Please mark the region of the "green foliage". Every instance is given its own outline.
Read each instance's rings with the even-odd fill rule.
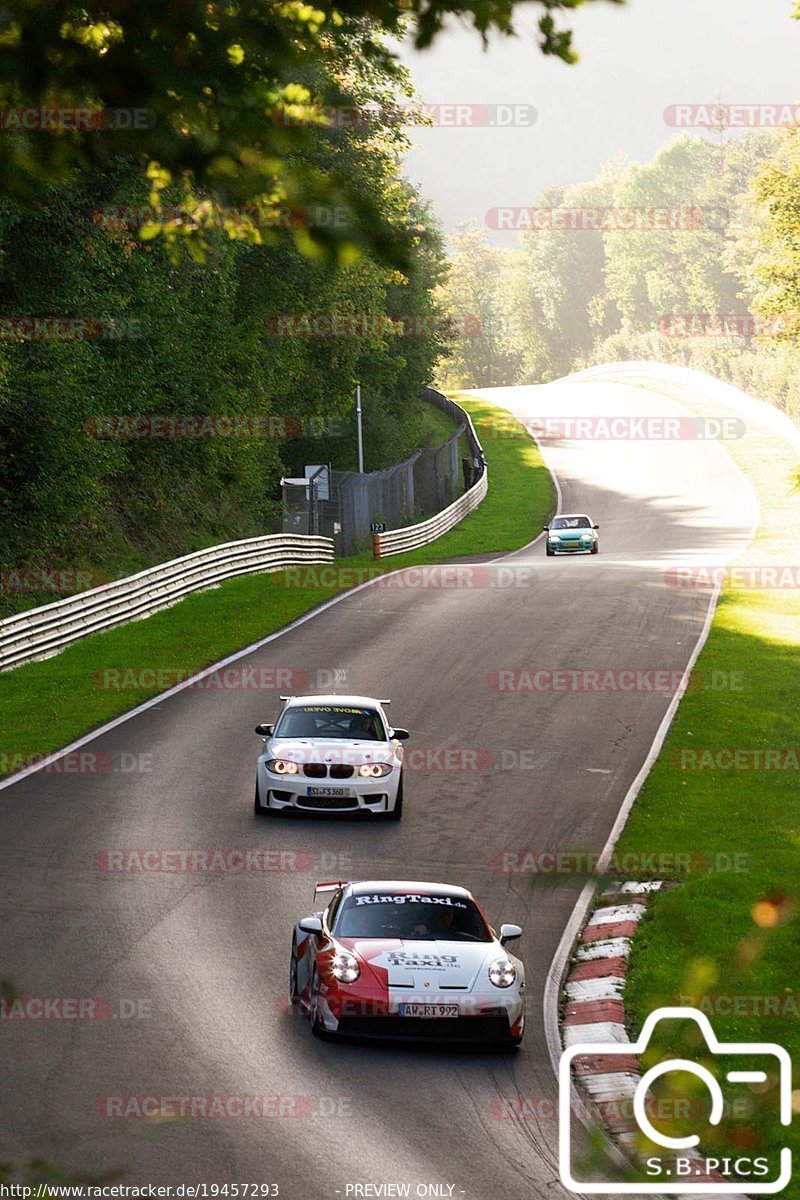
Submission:
[[[570,232],[557,228],[533,229],[522,234],[522,245],[509,280],[512,341],[523,365],[520,382],[536,382],[561,376],[589,352],[594,339],[614,325],[604,278],[606,261],[602,234],[580,229]],[[537,200],[537,208],[557,210],[566,214],[603,209],[612,204],[621,169],[618,161],[612,161],[595,181],[566,188],[550,188]]]
[[[52,189],[46,206],[27,213],[8,203],[0,213],[0,312],[9,317],[83,318],[121,336],[39,340],[16,335],[15,325],[5,325],[0,357],[0,568],[92,566],[116,575],[215,542],[267,532],[280,525],[280,475],[301,470],[304,462],[334,460],[337,466],[355,467],[351,432],[355,379],[361,379],[370,438],[368,468],[404,458],[419,444],[419,395],[446,343],[431,293],[441,274],[442,249],[438,232],[389,161],[372,160],[372,196],[383,195],[405,225],[413,262],[404,276],[366,256],[346,267],[304,255],[288,241],[268,246],[230,239],[220,230],[208,235],[205,262],[170,257],[162,241],[141,242],[126,224],[97,222],[99,208],[147,203],[147,191],[134,160],[117,157],[69,187]],[[95,435],[105,420],[135,419],[142,415],[201,420],[206,417],[240,419],[237,437],[104,438]],[[282,317],[352,315],[354,335],[332,337],[275,335]],[[29,606],[53,597],[33,595],[0,598],[4,608]],[[337,437],[311,441],[331,421]],[[397,316],[418,316],[400,326]],[[257,431],[243,437],[246,421]]]
[[[754,309],[762,315],[781,319],[775,327],[778,339],[795,342],[800,330],[800,144],[796,130],[790,129],[782,140],[776,154],[763,163],[753,182],[751,197],[759,209],[758,235],[755,244],[747,248],[755,250],[751,273],[748,281]]]
[[[491,386],[504,380],[518,371],[517,357],[509,341],[507,316],[508,304],[504,293],[506,254],[488,244],[485,231],[466,225],[459,228],[451,239],[450,269],[440,288],[439,299],[451,319],[454,339],[443,380],[445,386]]]
[[[683,364],[714,374],[800,418],[800,397],[796,383],[800,366],[800,137],[793,129],[785,133],[754,131],[720,146],[688,134],[672,140],[643,165],[614,158],[592,182],[548,189],[537,199],[536,210],[560,210],[562,228],[534,227],[521,233],[519,250],[498,251],[477,230],[455,241],[447,297],[454,306],[458,297],[470,297],[480,312],[490,314],[491,334],[456,341],[449,367],[450,376],[463,386],[545,382],[590,364],[627,359],[645,359]],[[747,318],[750,312],[771,322],[760,331],[722,331],[718,317]],[[569,217],[597,218],[606,211],[606,231],[568,230]],[[653,223],[674,221],[675,228],[624,228],[638,213],[644,223],[652,212]]]
[[[404,74],[383,38],[401,39],[410,20],[417,46],[429,46],[449,17],[467,17],[484,38],[493,29],[510,35],[515,0],[345,0],[341,4],[241,0],[233,5],[195,0],[170,5],[157,0],[120,0],[49,6],[36,0],[8,0],[0,18],[0,107],[11,111],[0,146],[0,194],[30,203],[47,202],[43,188],[68,183],[76,172],[92,172],[116,154],[134,154],[156,197],[171,183],[177,187],[183,214],[166,229],[171,241],[197,235],[198,195],[225,207],[257,202],[273,207],[345,204],[350,218],[339,228],[304,227],[296,232],[307,249],[365,245],[390,262],[407,262],[407,247],[381,205],[362,193],[341,150],[359,139],[396,153],[405,141],[400,126],[384,123],[379,134],[331,120],[326,108],[358,107],[363,101],[365,83],[370,101],[383,101],[373,86],[376,80],[398,82]],[[584,0],[535,0],[540,10],[539,43],[544,53],[574,61],[570,32],[556,27],[554,16]],[[85,114],[69,127],[32,128],[18,110],[78,110]],[[262,237],[252,223],[231,219],[228,230],[235,236]],[[121,122],[120,109],[137,115]]]
[[[774,141],[769,135],[755,134],[720,149],[702,139],[683,135],[667,144],[645,165],[632,165],[615,188],[614,204],[622,208],[662,209],[674,214],[697,212],[697,226],[669,230],[615,231],[605,234],[608,292],[617,306],[624,329],[643,331],[655,328],[668,314],[731,313],[741,309],[738,297],[743,281],[726,266],[725,253],[736,223],[741,194],[745,191],[757,163],[766,157]]]

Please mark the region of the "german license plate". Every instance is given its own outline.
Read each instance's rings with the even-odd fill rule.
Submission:
[[[404,1003],[399,1006],[399,1015],[403,1017],[432,1018],[457,1018],[459,1014],[458,1005],[421,1003]]]
[[[341,798],[348,798],[351,794],[350,789],[324,786],[307,786],[307,797]]]

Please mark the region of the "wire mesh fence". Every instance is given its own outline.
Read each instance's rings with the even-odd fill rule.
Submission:
[[[350,471],[331,471],[327,498],[315,482],[285,480],[283,488],[284,506],[283,529],[285,533],[322,535],[334,538],[337,555],[352,554],[371,545],[371,526],[378,524],[389,530],[411,525],[448,507],[475,483],[483,471],[483,453],[472,424],[463,409],[434,389],[425,388],[423,397],[453,418],[457,426],[448,441],[437,447],[419,450],[402,462],[380,470],[362,474]],[[459,456],[459,441],[466,432],[468,455]]]

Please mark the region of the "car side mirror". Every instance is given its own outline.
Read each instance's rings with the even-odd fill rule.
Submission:
[[[400,741],[408,739],[410,737],[410,733],[407,729],[401,728],[394,728],[392,731],[392,737]]]
[[[500,926],[500,939],[501,945],[505,945],[507,942],[518,939],[522,936],[522,929],[518,924],[505,923]]]
[[[596,530],[600,528],[599,524],[594,524],[593,527]]]
[[[321,918],[314,916],[310,916],[304,918],[299,921],[299,929],[305,933],[318,935],[322,933],[322,923]]]
[[[255,733],[264,736],[271,736],[274,728],[272,724],[263,723],[255,726]]]
[[[550,527],[549,525],[545,525],[542,527],[543,531],[549,531]]]

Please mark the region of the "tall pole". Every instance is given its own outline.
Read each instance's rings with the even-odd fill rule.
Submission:
[[[362,415],[360,383],[356,383],[356,404],[357,426],[358,454],[358,473],[364,473],[363,446]]]

